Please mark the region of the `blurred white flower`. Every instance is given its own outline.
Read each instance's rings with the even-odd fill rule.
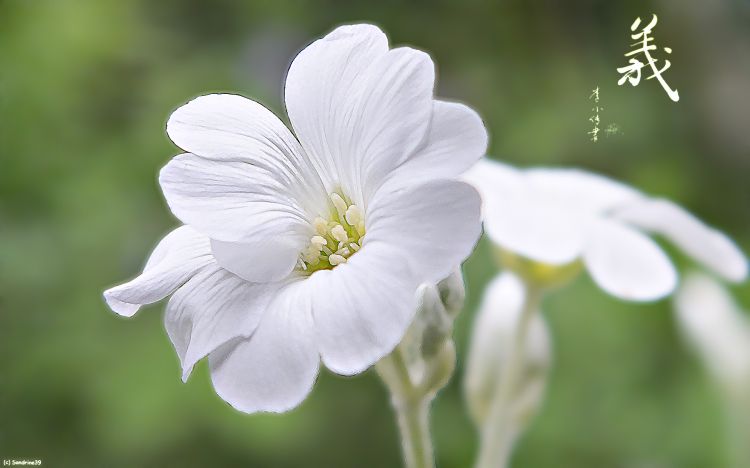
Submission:
[[[662,250],[646,233],[661,234],[705,267],[729,281],[740,282],[747,276],[747,259],[730,239],[722,233],[709,227],[679,206],[667,200],[651,198],[633,188],[598,175],[574,169],[537,168],[522,170],[490,160],[481,160],[464,177],[479,189],[483,199],[484,226],[489,238],[502,249],[543,264],[552,265],[568,265],[580,259],[597,284],[608,293],[623,299],[639,301],[653,300],[672,293],[678,279],[674,267]]]
[[[714,279],[704,274],[691,273],[683,282],[675,296],[675,312],[683,335],[705,363],[707,368],[720,382],[733,387],[740,383],[746,391],[750,385],[750,317],[738,306],[724,286]]]
[[[236,95],[210,95],[197,98],[174,112],[166,126],[170,138],[187,153],[175,157],[161,170],[160,183],[170,209],[185,224],[160,241],[139,278],[105,292],[106,301],[115,312],[130,317],[142,306],[173,294],[166,309],[166,328],[182,362],[184,380],[197,361],[208,354],[212,380],[217,393],[234,407],[245,412],[287,410],[299,404],[309,392],[317,374],[320,361],[339,374],[357,374],[391,351],[406,331],[415,310],[415,292],[421,283],[439,281],[469,255],[480,233],[480,200],[473,187],[454,179],[483,155],[488,137],[480,118],[466,106],[433,99],[434,67],[428,54],[406,47],[390,49],[385,35],[373,25],[342,26],[304,49],[292,63],[285,83],[285,102],[294,136],[272,112],[255,102]]]
[[[466,373],[464,379],[464,389],[471,416],[478,427],[485,426],[492,402],[506,381],[511,359],[520,359],[512,388],[503,404],[508,406],[506,426],[508,440],[493,442],[512,444],[516,437],[526,426],[540,405],[543,398],[547,375],[551,364],[551,350],[550,339],[546,324],[541,314],[536,311],[531,315],[521,357],[515,356],[513,346],[516,340],[526,298],[526,289],[522,281],[511,272],[503,272],[487,285],[479,310],[474,321],[467,361]]]

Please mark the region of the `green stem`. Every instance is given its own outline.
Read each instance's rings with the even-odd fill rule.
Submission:
[[[401,440],[402,449],[406,468],[434,468],[435,464],[432,443],[429,428],[429,410],[433,394],[424,392],[421,388],[413,384],[400,351],[397,347],[393,353],[376,364],[376,369],[391,393],[391,402],[396,414]]]
[[[511,404],[524,364],[526,343],[530,326],[533,318],[537,312],[543,295],[542,289],[526,282],[526,287],[524,303],[516,328],[506,367],[498,376],[498,390],[489,408],[489,413],[484,426],[481,431],[480,450],[475,468],[499,468],[508,466],[513,443],[518,434],[514,424]]]

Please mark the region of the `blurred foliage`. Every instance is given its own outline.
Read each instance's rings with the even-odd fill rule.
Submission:
[[[135,274],[156,241],[177,223],[165,206],[156,181],[157,172],[177,150],[166,138],[164,124],[171,110],[198,94],[227,90],[255,98],[282,114],[281,82],[290,59],[303,45],[342,23],[366,21],[382,25],[395,44],[412,44],[431,53],[439,68],[438,95],[471,103],[484,116],[491,135],[491,155],[521,165],[571,164],[608,174],[682,203],[712,224],[723,227],[750,252],[750,52],[750,2],[742,0],[708,2],[579,0],[569,1],[438,1],[394,2],[231,1],[0,0],[0,458],[42,458],[46,466],[207,466],[308,467],[399,466],[401,457],[385,391],[372,372],[350,379],[323,372],[309,400],[290,414],[245,416],[232,410],[213,393],[205,365],[200,365],[188,385],[180,383],[178,362],[161,324],[161,305],[146,308],[135,319],[123,320],[108,311],[100,297],[104,288]],[[545,306],[555,340],[555,366],[546,404],[516,453],[514,467],[721,467],[725,463],[723,426],[717,395],[703,371],[676,336],[668,301],[645,305],[625,304],[606,296],[583,277],[570,288],[551,297]],[[456,325],[459,361],[456,378],[436,399],[433,426],[441,467],[468,467],[475,449],[475,433],[464,413],[459,381],[467,333],[482,287],[495,273],[485,240],[466,266],[470,302]],[[674,49],[666,80],[680,91],[680,103],[673,103],[652,79],[634,87],[615,85],[630,42],[628,27],[636,16],[646,17],[657,12],[656,44]],[[603,123],[616,122],[624,133],[592,143],[588,139],[591,89],[600,86]],[[747,305],[748,288],[735,288]]]

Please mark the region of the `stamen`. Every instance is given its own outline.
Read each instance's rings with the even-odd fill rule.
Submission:
[[[331,229],[331,234],[333,238],[340,242],[347,242],[348,240],[348,236],[345,229],[339,224],[338,224]]]
[[[315,265],[319,262],[319,257],[320,251],[316,247],[311,245],[306,248],[302,253],[302,258],[306,264]]]
[[[335,266],[345,262],[348,260],[343,256],[338,254],[334,254],[329,256],[329,263],[333,266]]]
[[[319,235],[318,235],[311,237],[311,244],[317,248],[318,252],[320,252],[325,245],[326,245],[328,241],[323,237]]]
[[[352,226],[356,227],[363,221],[363,217],[362,210],[356,205],[352,205],[346,210],[345,217],[346,221]]]
[[[340,195],[336,193],[331,193],[330,198],[336,209],[340,218],[343,219],[345,218],[345,214],[347,210],[347,204],[344,200]]]
[[[317,217],[313,222],[313,226],[316,232],[321,236],[325,236],[328,232],[328,224],[323,218],[319,217]]]

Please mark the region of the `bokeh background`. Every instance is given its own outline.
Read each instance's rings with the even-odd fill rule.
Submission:
[[[394,2],[230,1],[0,0],[0,458],[41,458],[46,466],[106,466],[399,467],[399,445],[386,394],[373,372],[345,379],[324,371],[304,405],[285,415],[244,415],[234,411],[213,393],[205,364],[200,364],[188,384],[181,384],[177,359],[162,325],[163,304],[149,307],[128,321],[111,314],[100,297],[103,289],[136,274],[156,241],[177,223],[166,207],[155,179],[159,170],[178,150],[168,141],[163,128],[170,111],[197,95],[220,91],[248,95],[283,115],[281,92],[284,73],[295,52],[341,23],[368,21],[384,27],[394,44],[412,44],[431,53],[439,68],[438,95],[470,103],[482,114],[490,131],[492,156],[521,165],[574,165],[607,174],[682,203],[705,220],[729,232],[747,252],[750,247],[750,1],[707,1],[448,1]],[[550,297],[544,308],[554,336],[555,365],[546,402],[515,454],[514,467],[641,468],[726,466],[726,433],[717,392],[696,358],[687,350],[677,334],[669,301],[640,305],[617,302],[582,277],[569,288]],[[665,79],[680,92],[681,101],[672,103],[655,80],[618,88],[616,68],[625,65],[631,21],[657,13],[656,45],[674,49]],[[440,467],[469,467],[476,447],[475,431],[463,411],[460,363],[456,376],[435,402],[433,430]],[[467,334],[482,288],[495,273],[485,240],[465,266],[470,300],[455,329],[460,359],[465,356]],[[622,133],[590,142],[591,90],[600,87],[603,124],[616,123]],[[750,304],[750,291],[743,285],[733,290],[744,305]],[[684,269],[691,265],[675,251],[673,258]]]

